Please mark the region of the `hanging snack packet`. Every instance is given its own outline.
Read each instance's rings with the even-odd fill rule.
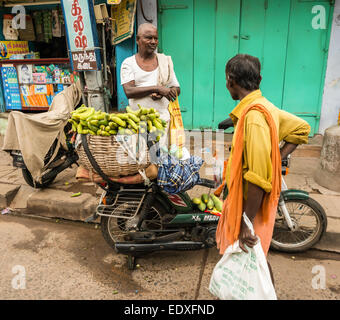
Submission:
[[[185,133],[182,118],[179,104],[178,97],[177,97],[175,101],[170,101],[168,108],[170,115],[170,128],[169,132],[170,148],[174,148],[177,147],[178,157],[180,160],[182,157],[182,150],[185,144]]]

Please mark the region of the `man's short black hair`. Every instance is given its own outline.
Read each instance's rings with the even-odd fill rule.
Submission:
[[[258,58],[245,54],[238,54],[227,62],[225,71],[228,75],[230,80],[234,80],[239,86],[247,90],[255,90],[259,89],[260,83],[262,78],[260,74],[261,68],[261,64]]]

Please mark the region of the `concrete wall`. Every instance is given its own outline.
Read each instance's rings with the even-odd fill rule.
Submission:
[[[324,89],[321,113],[320,124],[319,129],[319,133],[324,134],[325,129],[336,124],[337,122],[338,116],[340,109],[340,0],[336,0],[334,9],[333,20],[330,43],[329,48],[327,68]]]

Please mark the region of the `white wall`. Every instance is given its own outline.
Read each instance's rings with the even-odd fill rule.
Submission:
[[[331,35],[328,56],[328,60],[326,74],[323,97],[319,130],[319,133],[323,134],[326,129],[331,126],[337,124],[338,115],[340,110],[340,0],[336,0],[335,4],[334,11]]]

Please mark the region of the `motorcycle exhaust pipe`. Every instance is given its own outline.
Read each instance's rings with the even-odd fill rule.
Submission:
[[[116,252],[119,253],[129,255],[136,255],[142,253],[148,253],[157,251],[174,250],[180,251],[187,250],[197,250],[205,248],[207,246],[203,242],[185,241],[175,241],[171,242],[151,243],[139,244],[123,242],[116,242],[115,247]]]

